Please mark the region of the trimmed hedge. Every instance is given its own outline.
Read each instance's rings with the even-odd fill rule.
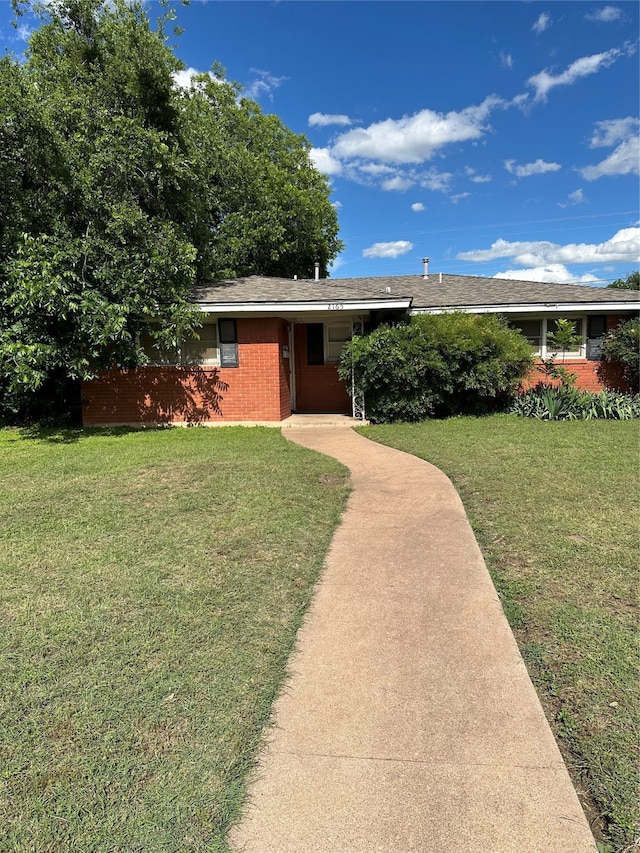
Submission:
[[[494,315],[475,315],[453,312],[440,315],[418,315],[405,325],[381,326],[367,336],[355,338],[345,346],[339,364],[339,373],[350,389],[353,369],[356,389],[364,393],[367,417],[373,422],[418,421],[428,418],[468,414],[485,414],[507,408],[515,395],[520,382],[530,371],[534,361],[527,341],[519,332],[508,327],[504,320]]]

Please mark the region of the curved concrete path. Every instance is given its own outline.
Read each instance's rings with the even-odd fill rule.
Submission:
[[[508,625],[457,493],[443,473],[422,460],[368,441],[352,431],[309,427],[285,432],[286,438],[339,459],[351,469],[353,491],[290,664],[291,678],[276,705],[274,719],[243,821],[230,833],[231,848],[248,853],[543,853],[595,853],[595,845],[575,792]]]

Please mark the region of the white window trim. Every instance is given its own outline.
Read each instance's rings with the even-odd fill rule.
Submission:
[[[182,342],[179,348],[179,360],[170,362],[159,362],[149,361],[147,366],[152,367],[209,367],[220,366],[220,347],[218,321],[217,319],[212,323],[206,323],[202,326],[215,325],[216,331],[216,339],[215,356],[197,361],[187,361],[185,353],[184,345]],[[141,345],[141,337],[138,333],[136,343],[139,348]],[[189,341],[196,342],[195,338]]]
[[[581,359],[586,358],[587,332],[587,315],[572,317],[567,318],[581,323],[581,327],[582,341],[578,350],[566,351],[564,354],[560,351],[555,351],[547,345],[548,320],[554,321],[558,319],[565,319],[562,317],[543,317],[541,321],[541,349],[539,355],[543,361],[552,356],[567,359]]]
[[[329,356],[330,345],[338,343],[336,341],[330,342],[329,339],[329,329],[333,326],[348,326],[348,336],[342,344],[340,352],[341,352],[344,345],[353,335],[353,321],[350,318],[346,319],[337,319],[331,322],[323,322],[324,350],[324,364],[336,364],[339,360],[340,354],[334,358]]]

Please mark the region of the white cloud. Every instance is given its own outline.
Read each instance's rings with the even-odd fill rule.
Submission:
[[[608,5],[592,13],[585,14],[586,19],[601,22],[611,22],[619,19],[622,14],[622,10],[617,7]]]
[[[396,164],[422,163],[432,158],[438,149],[448,144],[481,138],[487,128],[487,121],[491,111],[505,102],[495,96],[489,96],[481,104],[463,109],[459,112],[439,113],[427,109],[400,119],[388,119],[373,124],[366,128],[359,128],[348,131],[338,137],[332,148],[332,155],[342,159],[361,158]]]
[[[462,192],[451,196],[450,199],[452,203],[457,204],[461,200],[470,197],[471,193],[469,192]]]
[[[424,204],[420,202],[416,202],[411,205],[411,210],[414,212],[421,212],[425,210],[425,206]]]
[[[205,73],[200,71],[190,66],[189,68],[180,70],[172,73],[172,77],[177,88],[188,89],[195,84],[195,78]]]
[[[384,164],[376,163],[367,163],[363,164],[358,164],[357,167],[363,173],[373,176],[391,175],[397,173],[397,170]]]
[[[496,274],[494,278],[502,279],[559,283],[573,283],[594,284],[600,281],[595,275],[587,274],[577,277],[573,274],[562,264],[551,264],[543,266],[525,269],[517,269],[509,270]]]
[[[509,242],[499,238],[489,249],[466,252],[457,255],[458,259],[477,262],[494,260],[500,258],[510,258],[516,263],[528,267],[542,267],[551,264],[594,264],[629,262],[635,265],[640,254],[640,227],[633,227],[619,230],[611,239],[599,244],[571,244],[561,245],[546,241],[525,241]]]
[[[355,128],[339,133],[330,146],[311,150],[311,157],[317,168],[327,175],[340,175],[344,178],[368,186],[376,186],[386,191],[403,191],[415,185],[433,191],[448,192],[453,174],[433,168],[418,168],[435,156],[443,146],[457,142],[476,141],[489,130],[488,121],[491,111],[497,108],[507,109],[511,104],[493,95],[486,98],[481,104],[468,107],[458,112],[439,113],[426,109],[400,119],[386,119],[364,128]],[[315,123],[340,117],[315,114],[311,118]],[[490,180],[489,176],[475,176],[475,182],[480,183]]]
[[[509,69],[513,68],[513,58],[511,54],[505,54],[504,52],[500,52],[500,56],[501,64],[505,67]]]
[[[581,170],[581,175],[587,180],[592,181],[604,176],[609,176],[631,174],[640,174],[640,137],[636,136],[623,141],[608,157],[595,166],[589,166]]]
[[[385,191],[404,191],[414,185],[414,180],[408,177],[398,176],[384,180],[381,185],[381,189]]]
[[[625,44],[625,48],[613,48],[605,52],[577,59],[562,72],[555,76],[546,69],[528,79],[527,83],[535,89],[535,101],[545,100],[549,91],[553,88],[560,85],[571,85],[581,78],[598,72],[603,68],[610,67],[616,60],[625,55],[631,55],[635,50],[635,46]]]
[[[594,133],[590,142],[590,148],[605,147],[611,147],[619,143],[615,149],[607,158],[596,165],[586,167],[580,172],[583,177],[590,181],[606,176],[633,174],[640,174],[640,137],[637,132],[640,125],[639,119],[631,117],[626,118],[596,122]]]
[[[308,121],[309,126],[316,126],[321,127],[335,125],[346,126],[350,126],[353,122],[347,115],[315,113],[309,116]]]
[[[343,255],[338,255],[329,265],[329,269],[333,272],[335,272],[345,264],[346,262]]]
[[[552,22],[551,15],[547,12],[542,12],[531,28],[536,34],[540,34],[546,30],[551,26]]]
[[[338,200],[332,202],[333,207],[337,210],[339,210],[343,207],[342,203]]]
[[[411,242],[401,240],[393,242],[382,242],[376,243],[368,248],[363,250],[362,255],[367,258],[395,258],[405,254],[415,248]]]
[[[438,172],[435,168],[422,173],[419,178],[419,183],[422,188],[434,191],[446,192],[449,188],[450,181],[453,176],[451,173],[443,172]]]
[[[558,171],[562,168],[560,164],[554,163],[546,162],[539,158],[535,162],[517,166],[515,160],[507,160],[504,164],[506,170],[518,177],[524,177]]]
[[[309,153],[310,158],[316,169],[322,173],[329,176],[342,174],[342,165],[339,160],[332,157],[329,148],[312,148]]]
[[[584,194],[584,191],[580,188],[569,194],[566,202],[558,202],[558,207],[564,208],[575,205],[579,204],[586,203],[588,200]]]
[[[475,169],[466,166],[465,171],[466,175],[468,176],[473,183],[487,183],[492,180],[491,176],[487,175],[480,175],[476,174]]]
[[[268,96],[272,101],[272,91],[280,86],[288,78],[284,76],[280,77],[273,76],[270,72],[251,67],[250,71],[259,76],[245,88],[243,92],[243,96],[249,99],[255,100],[264,95]]]
[[[640,125],[639,119],[632,117],[627,117],[622,119],[608,120],[596,122],[594,134],[590,142],[590,147],[610,147],[630,136]]]

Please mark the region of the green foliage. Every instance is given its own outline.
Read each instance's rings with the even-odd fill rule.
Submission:
[[[611,420],[626,420],[640,418],[640,395],[630,395],[606,390],[596,393],[581,390],[565,385],[554,388],[541,384],[516,398],[511,406],[511,412],[524,417],[553,421],[606,419]]]
[[[618,279],[607,285],[608,288],[621,289],[627,289],[640,290],[640,271],[634,271],[625,279]]]
[[[555,331],[548,333],[547,337],[548,347],[552,354],[540,363],[537,368],[543,375],[542,384],[552,386],[555,381],[559,381],[560,385],[569,388],[574,388],[578,376],[565,368],[563,364],[557,364],[557,354],[561,351],[563,363],[567,351],[579,347],[582,343],[582,336],[576,332],[577,327],[575,321],[560,318],[555,321]]]
[[[349,388],[352,369],[357,388],[364,393],[368,418],[375,422],[410,421],[468,413],[480,414],[503,408],[514,394],[518,384],[531,368],[533,362],[528,344],[521,334],[511,329],[499,318],[493,315],[478,316],[456,312],[440,315],[415,316],[407,325],[382,326],[366,337],[356,337],[344,347],[338,370]]]
[[[602,355],[605,360],[621,364],[625,377],[635,391],[640,391],[640,319],[635,318],[623,323],[606,334],[602,347]]]
[[[556,353],[562,353],[563,360],[566,352],[582,344],[582,336],[576,332],[576,322],[569,319],[558,318],[555,322],[555,331],[547,333],[547,347]]]
[[[206,74],[186,91],[175,84],[173,75],[183,66],[166,43],[165,28],[172,16],[169,10],[153,30],[142,3],[119,0],[58,0],[46,3],[14,3],[18,13],[24,5],[40,14],[43,24],[32,34],[24,64],[7,55],[0,60],[0,326],[0,410],[16,412],[55,380],[64,384],[89,377],[105,366],[133,367],[144,360],[136,341],[139,333],[149,331],[169,345],[199,323],[187,297],[195,280],[255,274],[309,275],[318,259],[324,272],[341,247],[327,181],[311,166],[308,141],[285,128],[276,116],[266,116],[217,70],[215,80]]]

